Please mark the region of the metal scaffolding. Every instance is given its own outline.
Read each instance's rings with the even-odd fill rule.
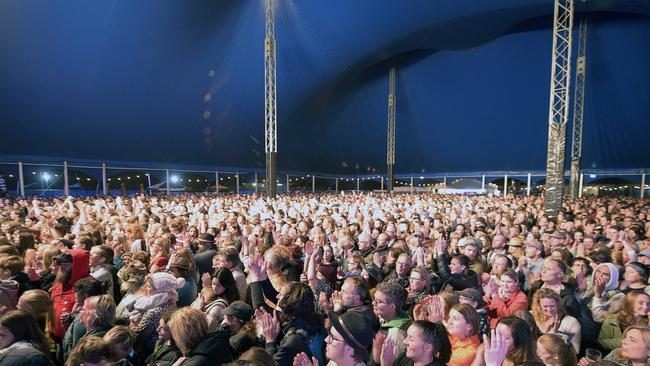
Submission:
[[[266,0],[266,29],[264,61],[265,73],[265,142],[266,164],[266,194],[272,197],[276,196],[277,186],[276,178],[277,174],[277,134],[276,87],[276,51],[274,31],[274,4],[273,0]]]
[[[568,119],[569,105],[571,66],[572,32],[573,18],[573,0],[555,0],[554,7],[553,43],[549,111],[548,146],[546,176],[546,188],[544,196],[544,209],[546,216],[555,217],[562,208],[566,141],[566,132]]]
[[[584,100],[586,57],[586,43],[587,23],[587,19],[582,19],[579,24],[579,30],[578,53],[576,61],[576,73],[574,97],[573,122],[571,160],[570,195],[573,200],[583,195],[580,186],[582,147],[583,118],[584,110]]]
[[[392,193],[393,189],[394,174],[395,152],[395,127],[396,107],[395,88],[396,70],[393,66],[389,72],[389,84],[388,107],[388,117],[387,140],[387,191]]]

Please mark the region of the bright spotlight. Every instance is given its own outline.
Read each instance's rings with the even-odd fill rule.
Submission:
[[[590,174],[589,177],[592,178],[592,179],[597,177],[598,176],[594,174]]]
[[[49,173],[43,173],[42,176],[43,178],[46,182],[49,181],[50,177]]]
[[[175,175],[171,177],[172,184],[173,183],[177,183],[179,180],[178,176],[175,176]]]

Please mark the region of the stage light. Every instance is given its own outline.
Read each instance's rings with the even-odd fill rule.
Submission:
[[[174,175],[171,178],[171,182],[173,183],[177,183],[179,180],[178,176]]]

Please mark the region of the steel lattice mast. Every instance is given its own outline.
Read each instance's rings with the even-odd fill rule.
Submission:
[[[395,134],[396,112],[395,82],[396,76],[396,70],[394,67],[389,70],[389,84],[388,107],[388,117],[387,140],[387,191],[392,193],[393,189],[394,174],[395,152]]]
[[[573,13],[573,0],[555,0],[554,6],[553,46],[550,90],[548,144],[546,176],[546,188],[544,198],[544,210],[547,216],[555,217],[562,208],[564,177],[564,170],[566,143],[566,132],[568,119],[570,86]]]
[[[576,62],[576,73],[574,97],[573,127],[572,140],[571,161],[570,194],[571,198],[575,199],[581,196],[580,188],[581,170],[582,142],[584,103],[584,98],[586,63],[586,43],[587,23],[586,19],[581,19],[579,26],[579,31],[578,54]]]
[[[277,134],[276,71],[276,43],[274,33],[274,0],[266,0],[266,10],[265,14],[266,24],[265,50],[264,54],[265,80],[265,142],[266,164],[266,194],[271,197],[276,196],[277,186],[276,182],[277,172]]]

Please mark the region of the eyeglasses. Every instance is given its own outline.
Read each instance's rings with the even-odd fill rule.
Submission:
[[[390,304],[390,302],[386,301],[381,301],[376,298],[374,299],[373,299],[372,303],[375,304]]]
[[[344,340],[336,338],[330,333],[325,339],[326,342],[329,343],[330,343],[335,340],[335,341],[343,343],[345,342]]]

